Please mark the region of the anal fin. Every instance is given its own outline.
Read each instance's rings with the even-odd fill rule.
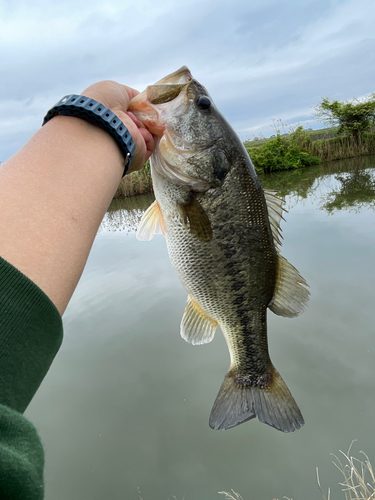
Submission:
[[[189,294],[188,301],[181,323],[180,332],[183,339],[193,345],[199,345],[209,343],[213,338],[218,323],[208,316],[193,299]]]
[[[149,241],[153,238],[155,233],[159,233],[162,232],[165,236],[166,230],[165,225],[162,213],[159,205],[157,201],[155,200],[143,215],[137,230],[136,236],[138,240],[143,241]]]

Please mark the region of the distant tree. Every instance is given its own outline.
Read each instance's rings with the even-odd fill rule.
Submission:
[[[375,93],[373,93],[361,100],[355,97],[352,101],[342,102],[325,98],[315,107],[315,114],[320,121],[327,123],[331,125],[338,126],[338,133],[350,133],[358,142],[362,133],[370,129],[375,122]]]

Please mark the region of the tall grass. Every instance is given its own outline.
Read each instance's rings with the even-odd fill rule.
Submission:
[[[353,136],[339,136],[324,140],[311,141],[307,146],[309,153],[318,157],[323,161],[329,161],[341,159],[345,159],[364,155],[375,154],[375,133],[365,133],[359,138],[358,142]]]
[[[140,170],[127,175],[123,178],[118,188],[114,198],[122,198],[144,194],[153,192],[152,182],[150,170],[150,164],[148,160],[144,167]]]

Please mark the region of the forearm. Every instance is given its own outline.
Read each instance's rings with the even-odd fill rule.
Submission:
[[[59,116],[54,118],[36,133],[18,153],[0,167],[0,256],[7,260],[37,284],[51,298],[62,315],[82,272],[99,225],[121,179],[124,166],[124,158],[114,140],[103,130],[78,118]]]

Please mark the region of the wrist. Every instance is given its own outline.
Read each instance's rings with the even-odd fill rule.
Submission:
[[[53,106],[47,113],[43,121],[43,126],[53,118],[60,115],[78,118],[82,119],[98,127],[108,133],[116,143],[124,156],[124,169],[123,176],[125,175],[132,161],[135,150],[135,144],[131,135],[128,129],[119,117],[109,108],[102,103],[90,97],[82,95],[71,94],[64,97]]]
[[[59,157],[57,169],[65,168],[70,171],[75,170],[85,173],[85,182],[87,187],[94,178],[100,177],[102,182],[110,182],[109,178],[114,178],[118,185],[124,172],[124,156],[120,149],[112,137],[103,130],[85,120],[75,117],[58,115],[40,129],[38,136],[49,145],[51,153]]]

